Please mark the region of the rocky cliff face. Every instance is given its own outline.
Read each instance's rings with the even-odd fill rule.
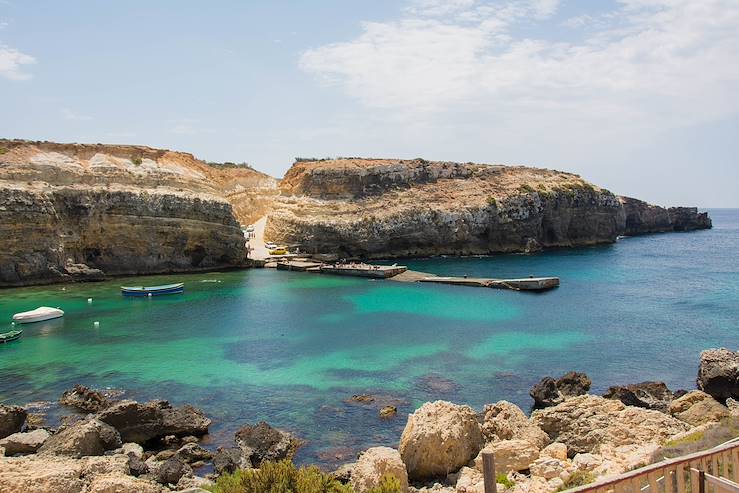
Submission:
[[[111,275],[160,273],[219,268],[242,265],[245,261],[244,239],[231,206],[209,178],[210,167],[188,154],[136,146],[83,145],[0,140],[0,286],[22,285],[76,279],[88,279]]]
[[[423,161],[342,159],[295,163],[280,184],[281,196],[276,200],[269,218],[266,236],[272,240],[301,246],[305,251],[374,258],[448,254],[457,255],[534,251],[542,248],[579,246],[613,242],[619,235],[704,228],[710,226],[710,219],[696,210],[684,208],[664,209],[633,199],[621,198],[572,174],[517,166],[497,166]]]

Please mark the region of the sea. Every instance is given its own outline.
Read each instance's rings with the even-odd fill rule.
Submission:
[[[188,403],[202,409],[213,421],[205,447],[231,446],[237,428],[263,420],[294,433],[304,441],[295,462],[317,464],[327,469],[353,460],[358,452],[374,445],[396,446],[408,415],[425,402],[441,399],[482,409],[485,404],[505,399],[531,411],[530,387],[545,376],[559,376],[574,369],[592,378],[592,393],[604,393],[610,386],[653,380],[663,381],[673,390],[694,388],[700,352],[709,347],[739,347],[739,209],[712,209],[713,230],[622,238],[608,246],[553,250],[531,255],[500,255],[483,257],[410,259],[404,262],[411,269],[443,275],[513,278],[532,275],[561,277],[561,287],[542,293],[359,279],[264,269],[115,279],[111,281],[0,290],[0,329],[10,330],[12,314],[42,306],[61,307],[66,313],[62,319],[23,326],[22,339],[0,346],[0,403],[31,405],[32,410],[44,413],[50,426],[72,411],[56,404],[62,392],[78,383],[136,400],[165,399],[176,405]],[[120,285],[150,285],[184,281],[185,294],[148,298],[121,297]],[[380,419],[380,407],[397,406],[397,417]],[[351,396],[369,394],[375,401],[359,404]]]

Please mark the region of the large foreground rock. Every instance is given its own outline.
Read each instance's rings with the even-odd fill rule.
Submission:
[[[18,406],[12,406],[0,404],[0,439],[21,431],[26,420],[27,416],[27,411]]]
[[[729,398],[739,399],[739,352],[723,348],[706,350],[701,353],[697,382],[698,388],[721,402],[725,402]]]
[[[388,447],[373,447],[362,453],[352,470],[351,477],[351,485],[357,493],[364,493],[378,486],[385,475],[393,476],[399,481],[402,493],[408,491],[408,478],[406,468],[398,451]]]
[[[30,455],[16,458],[0,458],[0,492],[65,493],[158,493],[163,491],[161,487],[151,482],[128,476],[127,457],[122,455],[99,457],[85,457],[77,459],[67,457]]]
[[[411,480],[444,477],[449,473],[457,471],[477,455],[482,447],[483,441],[482,433],[474,412],[470,407],[457,405],[444,401],[427,403],[410,415],[401,437],[399,451]]]
[[[627,405],[667,412],[674,395],[668,388],[664,382],[649,381],[640,383],[621,386],[611,386],[603,396],[608,399],[616,399]]]
[[[729,416],[729,411],[727,407],[721,404],[708,394],[701,391],[697,390],[688,393],[672,402],[669,408],[669,412],[677,418],[694,426],[699,426],[708,423],[717,422]]]
[[[502,400],[494,404],[486,405],[483,410],[481,428],[486,442],[515,439],[527,440],[538,448],[544,448],[550,441],[548,435],[531,421],[518,406],[507,401]]]
[[[76,457],[102,455],[105,451],[115,449],[121,446],[121,438],[116,429],[96,419],[80,420],[49,437],[38,450],[38,454],[59,455]]]
[[[71,389],[64,392],[60,399],[60,403],[84,412],[93,413],[101,411],[111,405],[108,399],[100,392],[78,384]]]
[[[255,425],[246,425],[237,431],[235,437],[236,442],[242,451],[243,458],[251,463],[252,467],[258,467],[263,461],[277,461],[292,458],[295,452],[301,443],[295,436],[288,432],[274,428],[263,421]]]
[[[128,442],[144,443],[152,439],[164,437],[168,435],[181,436],[191,435],[200,436],[206,434],[211,422],[201,411],[191,406],[173,407],[167,401],[157,400],[142,404],[134,401],[126,400],[115,404],[98,414],[98,419],[114,427],[120,434],[123,441]]]
[[[22,433],[16,433],[8,436],[0,441],[0,448],[4,448],[6,457],[16,454],[28,454],[36,452],[50,436],[49,432],[43,429],[39,429],[30,432]]]
[[[496,471],[504,473],[522,471],[528,469],[530,464],[534,462],[539,456],[540,450],[530,442],[523,440],[503,440],[487,444],[475,459],[475,467],[482,472],[482,455],[487,452],[494,454],[495,466]]]
[[[584,395],[569,399],[556,406],[536,411],[532,415],[533,422],[546,432],[552,440],[565,443],[570,456],[586,452],[598,452],[600,445],[609,445],[615,447],[623,445],[654,443],[661,443],[673,435],[688,430],[689,425],[679,420],[660,412],[625,405],[621,402],[590,395]]]

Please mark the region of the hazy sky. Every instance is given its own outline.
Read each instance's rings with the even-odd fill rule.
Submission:
[[[281,176],[296,156],[374,156],[535,165],[575,172],[617,193],[635,196],[666,205],[739,206],[739,0],[562,0],[256,1],[64,1],[0,0],[0,136],[43,140],[142,144],[187,151],[207,160],[246,161],[275,176]]]

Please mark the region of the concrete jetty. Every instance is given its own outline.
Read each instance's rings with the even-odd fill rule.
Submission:
[[[507,289],[522,291],[541,291],[551,289],[559,286],[560,282],[559,277],[533,277],[510,279],[500,279],[488,278],[466,277],[439,276],[432,274],[409,270],[394,277],[393,280],[404,282],[420,282],[445,284],[475,287],[481,287]]]

